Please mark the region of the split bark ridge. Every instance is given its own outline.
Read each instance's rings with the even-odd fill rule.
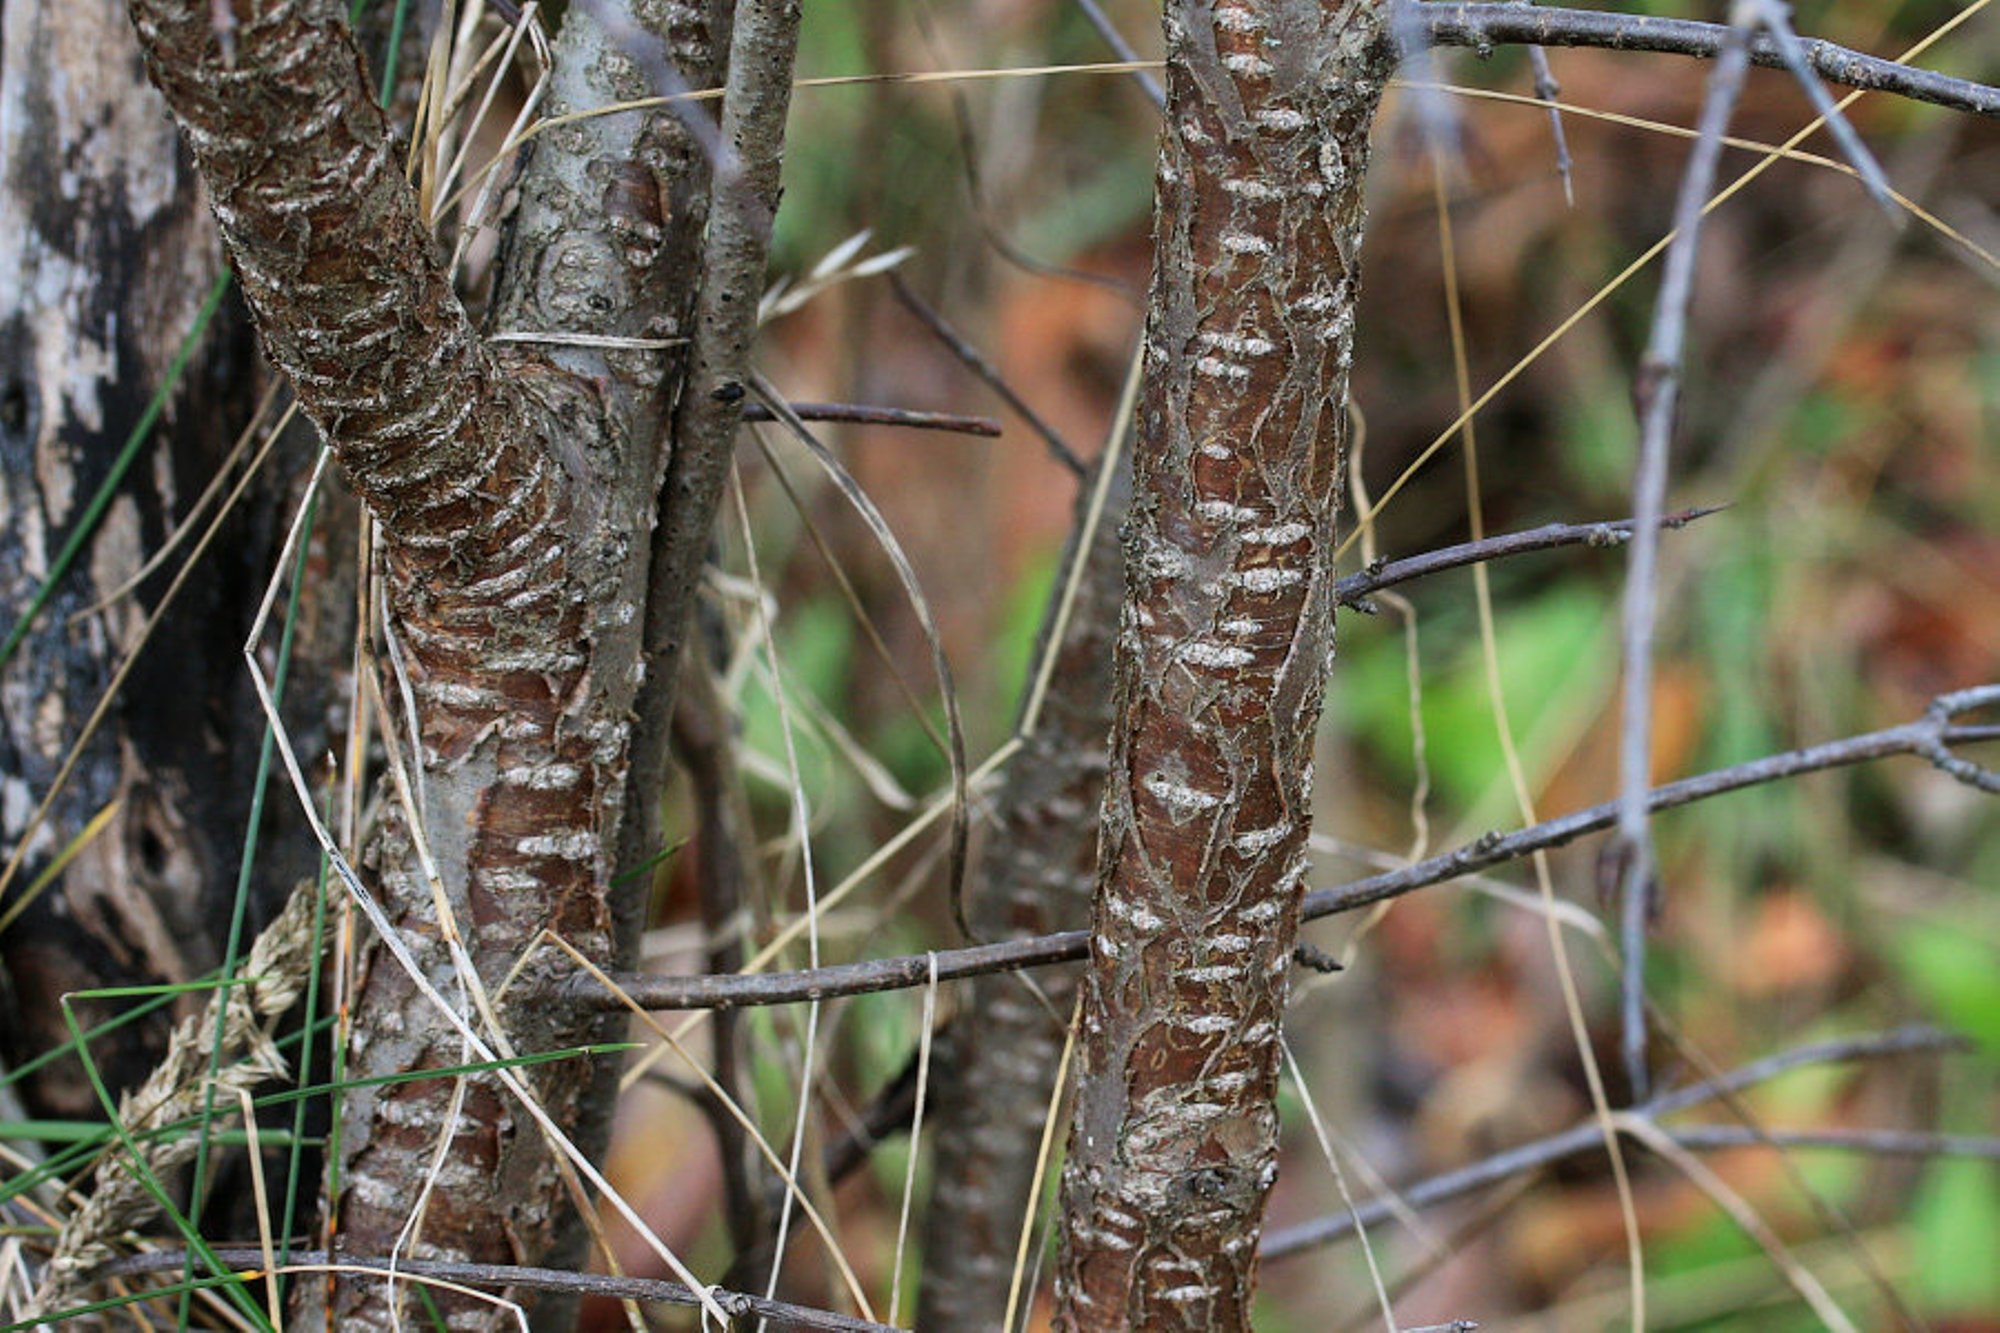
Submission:
[[[1248,1328],[1261,1214],[1275,1174],[1280,1026],[1307,865],[1313,741],[1333,646],[1334,552],[1370,126],[1393,61],[1380,0],[1173,0],[1166,7],[1168,107],[1157,174],[1157,235],[1127,554],[1127,600],[1116,654],[1116,716],[1102,820],[1099,880],[1078,1050],[1078,1091],[1063,1183],[1064,1247],[1058,1270],[1057,1325],[1075,1329]]]
[[[606,965],[615,961],[610,859],[623,809],[654,496],[665,465],[659,425],[670,417],[677,368],[655,351],[494,351],[481,340],[454,293],[336,0],[237,0],[233,60],[221,50],[210,5],[189,0],[130,0],[151,76],[185,130],[268,353],[291,380],[384,534],[389,631],[406,664],[419,719],[418,821],[439,875],[424,874],[413,830],[393,801],[367,857],[385,908],[442,994],[468,994],[444,937],[455,927],[487,991],[543,994],[560,954],[530,949],[549,930]],[[690,309],[706,182],[703,154],[670,114],[587,121],[555,132],[523,176],[521,208],[496,289],[495,312],[510,328],[658,338],[678,333]],[[450,1079],[358,1089],[343,1110],[340,1237],[358,1253],[396,1250],[420,1182],[432,1180],[414,1252],[485,1262],[533,1262],[547,1253],[565,1202],[558,1164],[529,1119],[492,1084],[471,1080],[454,1120]],[[559,47],[555,111],[657,93],[662,62],[699,87],[710,82],[721,6],[658,0],[601,22],[597,5],[571,5]],[[461,1045],[386,953],[376,952],[351,1003],[356,1022],[347,1073],[353,1080],[461,1062]],[[575,1006],[504,1003],[505,1045],[542,1051],[591,1041],[600,1021]],[[590,1078],[554,1065],[533,1080],[556,1124],[576,1127]],[[387,1324],[386,1283],[343,1284],[334,1310],[343,1327]],[[504,1311],[439,1295],[455,1325],[504,1319]]]

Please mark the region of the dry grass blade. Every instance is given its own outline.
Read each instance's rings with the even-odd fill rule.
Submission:
[[[888,1309],[888,1321],[893,1324],[898,1318],[902,1288],[902,1277],[911,1208],[915,1193],[916,1173],[930,1074],[938,985],[936,957],[933,953],[931,960],[929,983],[925,989],[920,1022],[917,1084],[910,1128],[910,1143],[899,1213],[892,1270],[891,1294]]]
[[[848,1278],[852,1296],[865,1311],[869,1308],[847,1264],[843,1250],[796,1183],[811,1124],[821,1009],[817,1000],[808,1006],[798,1080],[797,1107],[789,1159],[783,1166],[770,1159],[789,1186],[780,1208],[765,1296],[773,1298],[781,1275],[794,1202],[800,1202],[817,1225],[831,1253]],[[789,803],[806,901],[808,962],[817,966],[820,956],[820,907],[817,891],[817,869],[810,840],[811,815],[798,760],[794,725],[782,680],[769,604],[761,597],[756,600],[757,642],[766,658],[786,752]],[[756,543],[738,471],[731,468],[730,489],[740,527],[752,586],[763,587],[756,551]],[[751,1127],[751,1139],[762,1147],[762,1136]],[[697,1070],[703,1079],[713,1083],[706,1070]],[[719,1084],[711,1089],[721,1095]]]
[[[1337,1155],[1330,1140],[1327,1126],[1313,1098],[1309,1087],[1289,1042],[1281,1040],[1286,1068],[1297,1091],[1324,1161],[1347,1208],[1353,1213],[1356,1205]],[[1356,1232],[1383,1321],[1389,1333],[1397,1333],[1398,1327],[1391,1298],[1384,1282],[1373,1244],[1369,1240],[1365,1227],[1357,1224]]]
[[[621,1005],[662,1040],[664,1050],[670,1050],[745,1133],[747,1138],[775,1173],[787,1196],[799,1207],[835,1262],[849,1297],[872,1320],[874,1316],[864,1288],[838,1242],[825,1217],[809,1197],[799,1179],[796,1160],[788,1164],[736,1098],[716,1081],[706,1065],[671,1031],[629,997],[615,982],[564,940],[551,936],[548,942],[568,955],[585,975],[589,975],[621,999]]]
[[[946,894],[956,923],[966,939],[973,939],[963,900],[969,835],[970,786],[962,720],[957,695],[939,627],[911,564],[882,514],[847,470],[817,438],[762,375],[752,377],[755,392],[769,410],[814,457],[870,529],[897,574],[928,644],[945,714],[952,793],[950,817],[951,848]]]
[[[1744,1232],[1754,1240],[1826,1327],[1839,1333],[1856,1333],[1855,1326],[1830,1296],[1819,1280],[1796,1259],[1792,1252],[1750,1204],[1713,1171],[1647,1118],[1622,1114],[1615,1118],[1619,1130],[1640,1142],[1669,1163],[1720,1207]]]
[[[1645,1326],[1645,1279],[1643,1246],[1634,1196],[1620,1142],[1610,1122],[1610,1104],[1589,1035],[1578,984],[1563,933],[1557,921],[1553,877],[1545,851],[1537,850],[1530,857],[1543,910],[1544,924],[1567,1022],[1614,1179],[1626,1252],[1633,1328]],[[1462,313],[1458,292],[1456,252],[1442,164],[1434,160],[1432,176],[1453,357],[1454,378],[1464,449],[1465,485],[1474,542],[1484,538],[1484,501]],[[1537,819],[1534,796],[1520,754],[1502,678],[1492,595],[1486,564],[1472,566],[1487,700],[1496,728],[1507,777],[1521,820],[1532,825]],[[1635,527],[1645,524],[1644,516],[1635,519]]]
[[[177,1024],[161,1063],[141,1087],[124,1097],[119,1118],[129,1135],[187,1120],[199,1120],[207,1091],[203,1074],[209,1062],[209,1034],[222,1031],[221,1052],[229,1058],[214,1080],[218,1088],[247,1096],[250,1087],[285,1074],[287,1066],[271,1039],[271,1029],[301,995],[312,959],[315,886],[310,881],[296,888],[281,914],[256,939],[238,978],[224,983],[202,1012]],[[94,1270],[111,1257],[118,1238],[154,1217],[158,1204],[144,1177],[156,1177],[194,1158],[201,1136],[185,1134],[148,1143],[142,1165],[114,1153],[98,1169],[87,1203],[64,1223],[54,1254],[46,1263],[28,1315],[32,1319],[75,1304]]]
[[[1957,246],[1986,269],[2000,272],[2000,258],[1973,238],[1942,219],[1914,199],[1892,188],[1889,195],[1899,209]],[[1628,127],[1667,137],[1695,139],[1699,130],[1625,113],[1564,101],[1556,104],[1558,110],[1580,118]],[[1858,177],[1856,169],[1845,162],[1799,148],[1736,136],[1724,136],[1722,141],[1727,147]],[[1540,105],[1539,99],[1505,91],[1457,85],[1439,85],[1453,96],[1527,108]]]
[[[1054,1153],[1054,1145],[1068,1083],[1072,1073],[1075,1042],[1081,1011],[1080,1001],[1068,1024],[1038,1148],[1034,1181],[1028,1195],[1028,1205],[1021,1220],[1016,1255],[1002,1329],[1004,1333],[1015,1333],[1017,1315],[1023,1308],[1024,1285],[1038,1204],[1044,1193],[1043,1184]]]

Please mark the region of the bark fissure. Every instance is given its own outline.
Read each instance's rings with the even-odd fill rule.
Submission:
[[[1058,1272],[1058,1324],[1071,1328],[1247,1328],[1262,1207],[1276,1172],[1276,1093],[1281,1015],[1307,866],[1313,739],[1332,648],[1334,522],[1338,505],[1370,124],[1391,64],[1380,3],[1180,2],[1166,6],[1168,107],[1157,174],[1157,229],[1116,697],[1089,968],[1084,984],[1077,1099],[1064,1178],[1065,1246]]]

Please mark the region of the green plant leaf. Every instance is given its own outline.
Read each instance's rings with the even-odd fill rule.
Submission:
[[[1891,947],[1906,985],[1921,995],[1936,1015],[1947,1025],[1971,1037],[1990,1055],[2000,1055],[2000,969],[1994,968],[1994,947],[1990,939],[1937,924],[1924,923],[1906,926],[1897,934]]]
[[[1961,1159],[1940,1159],[1929,1164],[1912,1208],[1913,1293],[1924,1312],[1970,1314],[2000,1310],[2000,1266],[1994,1262],[1995,1247],[2000,1247],[2000,1170],[1993,1163]]]

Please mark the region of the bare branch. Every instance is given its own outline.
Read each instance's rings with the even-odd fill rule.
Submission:
[[[407,1258],[352,1258],[337,1251],[330,1262],[325,1250],[294,1250],[288,1258],[291,1266],[309,1270],[335,1263],[347,1274],[432,1278],[499,1290],[512,1288],[654,1302],[685,1308],[701,1308],[703,1296],[677,1282],[514,1265],[444,1262]],[[705,1294],[733,1318],[766,1320],[773,1327],[824,1333],[895,1333],[891,1326],[774,1299],[710,1287]],[[118,1259],[98,1270],[97,1276],[106,1279],[179,1271],[187,1264],[188,1252],[179,1248],[162,1248]],[[223,1247],[208,1252],[233,1269],[261,1272],[268,1259],[264,1251],[255,1248]]]
[[[1781,1148],[1805,1148],[1860,1152],[1875,1156],[1964,1157],[2000,1161],[2000,1138],[1891,1130],[1784,1130],[1741,1125],[1714,1125],[1676,1128],[1669,1131],[1673,1139],[1684,1147],[1705,1151],[1741,1147],[1769,1146]]]
[[[644,864],[664,843],[658,803],[667,778],[671,707],[690,630],[690,614],[701,580],[751,373],[751,358],[775,212],[800,13],[798,0],[749,0],[736,6],[720,132],[721,158],[713,167],[713,190],[702,281],[693,320],[687,373],[674,419],[647,586],[643,644],[647,674],[635,711],[647,722],[635,737],[616,863],[622,871]]]
[[[1972,786],[1995,781],[1995,774],[1943,748],[1960,732],[1948,720],[1962,711],[2000,704],[2000,685],[1945,695],[1917,722],[1771,756],[1668,784],[1649,792],[1648,809],[1657,812],[1749,787],[1813,772],[1900,755],[1919,755]],[[647,1009],[700,1009],[792,1003],[927,985],[932,955],[913,955],[780,973],[685,977],[625,975],[612,978],[633,1001]],[[1507,834],[1489,833],[1452,851],[1404,867],[1308,893],[1303,916],[1309,921],[1350,911],[1562,845],[1614,824],[1617,804],[1604,803]],[[1089,933],[1073,931],[935,953],[940,981],[1080,960],[1088,951]],[[587,977],[573,977],[563,988],[581,1002],[609,1010],[626,1004]]]
[[[1902,754],[1917,754],[1972,786],[1995,775],[1943,749],[1950,717],[1972,708],[1991,706],[2000,696],[2000,686],[1988,686],[1940,697],[1920,720],[1897,727],[1779,754],[1664,785],[1649,792],[1647,807],[1653,813],[1733,791],[1811,772]],[[1492,832],[1449,853],[1345,885],[1311,892],[1306,898],[1306,912],[1309,919],[1349,910],[1559,846],[1615,824],[1618,806],[1604,803],[1509,834]],[[1966,772],[1954,771],[1950,764],[1962,765]]]
[[[1111,21],[1097,0],[1075,0],[1076,5],[1093,28],[1121,61],[1135,65],[1141,63],[1141,57]],[[1134,69],[1132,78],[1156,109],[1164,111],[1166,104],[1165,94],[1157,79],[1146,69]]]
[[[801,420],[896,427],[996,438],[1002,434],[1001,424],[993,418],[858,404],[791,401],[788,409]],[[743,419],[747,422],[772,422],[778,419],[762,402],[750,402],[744,406]]]
[[[521,410],[507,410],[501,384],[455,295],[400,163],[387,121],[367,89],[360,55],[334,0],[308,0],[282,7],[265,4],[236,28],[232,51],[224,52],[207,5],[191,0],[130,0],[149,74],[185,131],[268,354],[293,380],[302,406],[331,442],[354,485],[405,558],[429,567],[451,557],[469,565],[505,561],[507,543],[535,524],[551,522],[558,502],[541,443],[524,437]]]
[[[1373,610],[1366,600],[1375,592],[1428,575],[1515,555],[1573,545],[1611,547],[1625,544],[1632,536],[1635,520],[1625,519],[1589,524],[1551,524],[1450,546],[1399,560],[1376,563],[1362,571],[1340,578],[1335,588],[1340,605],[1367,612]],[[1720,506],[1687,509],[1659,520],[1659,526],[1673,531],[1722,510]]]
[[[1533,44],[1527,49],[1534,78],[1533,89],[1537,99],[1548,104],[1556,170],[1562,184],[1566,203],[1573,207],[1575,202],[1573,172],[1573,165],[1559,102],[1561,88],[1554,76],[1545,48]]]
[[[1752,19],[1760,34],[1774,45],[1783,64],[1803,92],[1857,176],[1893,226],[1901,227],[1907,215],[1899,208],[1882,168],[1846,116],[1806,63],[1802,42],[1790,26],[1790,4],[1782,0],[1748,0]]]
[[[1633,1097],[1644,1097],[1647,1085],[1644,1003],[1646,932],[1657,909],[1659,889],[1646,805],[1652,750],[1653,641],[1657,613],[1659,525],[1667,483],[1668,456],[1678,416],[1678,396],[1702,221],[1720,159],[1724,138],[1747,72],[1750,31],[1747,19],[1732,34],[1710,76],[1695,142],[1678,188],[1673,230],[1646,350],[1633,388],[1642,430],[1634,481],[1635,535],[1631,545],[1623,608],[1618,836],[1606,850],[1606,882],[1615,882],[1620,895],[1622,953],[1622,1051]]]
[[[1833,1040],[1797,1048],[1751,1063],[1715,1081],[1697,1084],[1656,1096],[1627,1114],[1655,1121],[1670,1114],[1710,1102],[1803,1066],[1930,1052],[1955,1052],[1970,1048],[1965,1038],[1932,1028],[1910,1027],[1887,1032]],[[1602,1127],[1593,1119],[1539,1140],[1497,1153],[1473,1165],[1426,1179],[1396,1193],[1409,1206],[1426,1206],[1464,1195],[1529,1170],[1602,1147]],[[1373,1226],[1392,1216],[1390,1205],[1379,1198],[1356,1209],[1274,1232],[1265,1240],[1264,1257],[1272,1261],[1328,1244],[1361,1226]]]
[[[1434,45],[1468,47],[1484,53],[1496,46],[1529,44],[1548,47],[1578,47],[1714,58],[1726,47],[1729,25],[1615,12],[1525,6],[1515,3],[1422,3],[1400,0],[1418,10],[1427,39]],[[1951,109],[1989,117],[2000,116],[2000,89],[1911,67],[1822,40],[1801,40],[1804,65],[1828,83],[1868,91],[1879,91]],[[1763,67],[1785,68],[1783,53],[1767,35],[1751,43],[1750,62]]]
[[[890,280],[898,300],[930,330],[968,369],[985,383],[1043,439],[1052,457],[1081,481],[1087,474],[1086,465],[1055,429],[1048,423],[1008,384],[992,364],[909,286],[899,273],[891,273]]]
[[[674,748],[689,777],[697,832],[693,873],[706,945],[705,965],[712,974],[734,974],[744,961],[741,926],[748,913],[767,911],[756,851],[755,826],[738,768],[731,714],[717,686],[710,663],[698,654],[682,660],[682,685],[674,713]],[[726,1221],[733,1249],[740,1256],[762,1238],[767,1214],[758,1194],[764,1166],[725,1096],[739,1106],[748,1104],[748,1065],[743,1056],[740,1027],[731,1014],[717,1014],[712,1039],[713,1082],[689,1090],[694,1102],[708,1116],[721,1160]]]
[[[1088,951],[1089,932],[1078,930],[942,951],[783,972],[698,976],[619,975],[612,978],[623,995],[613,995],[588,976],[577,976],[564,985],[567,994],[607,1011],[626,1008],[628,1000],[648,1010],[725,1009],[795,1003],[918,987],[929,983],[931,958],[935,956],[939,982],[1081,960]]]

